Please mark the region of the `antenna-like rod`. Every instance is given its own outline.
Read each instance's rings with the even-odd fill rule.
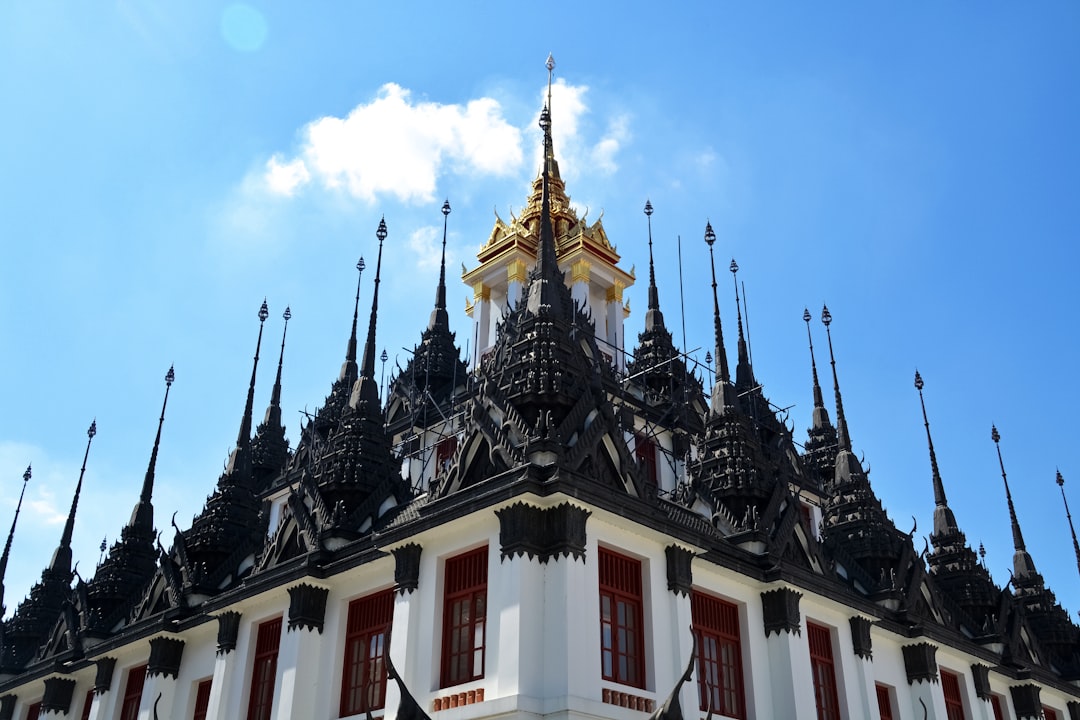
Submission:
[[[253,366],[244,411],[235,449],[229,459],[227,472],[231,473],[236,470],[247,472],[250,468],[250,451],[252,418],[256,378],[261,346],[261,340],[265,322],[269,314],[265,297],[257,314],[260,322],[256,349],[253,361]]]
[[[826,328],[834,386],[834,392],[836,405],[837,419],[838,443],[841,450],[850,452],[852,447],[842,403],[842,397],[839,385],[830,329],[832,318],[826,304],[822,312],[821,319]]]
[[[159,450],[162,429],[170,388],[175,379],[174,367],[171,366],[165,377],[166,389],[161,414],[150,459],[140,495],[140,499],[135,508],[129,524],[133,527],[138,527],[149,533],[153,532],[153,518],[152,495],[156,464]]]
[[[647,218],[648,235],[649,267],[648,304],[645,320],[645,330],[651,330],[664,325],[663,316],[659,308],[658,291],[655,280],[653,253],[653,242],[651,228],[651,216],[654,211],[651,202],[647,199],[643,211]]]
[[[1060,489],[1065,507],[1068,520],[1076,557],[1077,561],[1078,570],[1080,570],[1080,544],[1077,540],[1077,536],[1074,527],[1064,491],[1064,479],[1060,471],[1061,470],[1057,470],[1056,475],[1056,481]]]
[[[556,65],[552,55],[550,52],[545,64],[548,71],[547,105],[550,111],[552,104],[552,83],[553,71]]]
[[[9,559],[13,538],[21,508],[26,486],[32,475],[31,468],[29,464],[23,475],[23,484],[17,504],[13,520],[0,560],[0,620],[4,616],[5,608],[3,603],[4,589],[4,579]]]

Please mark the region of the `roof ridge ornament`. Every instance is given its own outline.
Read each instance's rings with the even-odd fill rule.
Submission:
[[[388,235],[387,228],[384,215],[380,220],[375,234],[378,240],[378,252],[372,304],[369,320],[368,332],[365,342],[363,360],[360,370],[360,375],[354,387],[350,404],[354,408],[362,401],[379,403],[379,390],[375,381],[376,337],[379,286],[381,281],[381,260],[384,241]]]
[[[151,535],[153,534],[153,515],[152,496],[156,465],[160,445],[161,433],[170,389],[175,379],[174,366],[171,365],[165,376],[166,389],[155,439],[140,495],[129,522],[129,526],[138,528]]]
[[[649,271],[648,302],[645,324],[646,331],[665,326],[663,316],[660,310],[655,276],[653,254],[653,241],[651,229],[651,216],[653,212],[651,201],[647,199],[643,211],[647,217],[648,231]]]
[[[95,418],[87,430],[88,439],[79,476],[59,546],[54,553],[50,566],[51,570],[67,574],[71,572],[71,563],[72,557],[71,546],[74,524],[84,478],[89,451],[93,438],[97,435],[96,420]]]
[[[444,219],[439,282],[436,293],[435,306],[430,317],[428,328],[433,329],[437,328],[448,330],[450,326],[446,309],[446,286],[445,277],[448,218],[452,208],[446,198],[441,209]]]
[[[730,384],[730,372],[723,337],[722,324],[719,309],[713,247],[716,240],[716,235],[710,223],[707,219],[704,235],[704,239],[709,249],[712,283],[711,283],[714,307],[714,325],[715,355],[717,366],[716,386],[713,391],[713,411],[719,411],[728,405],[727,389]]]
[[[1027,551],[1015,510],[1000,449],[1000,434],[996,426],[992,423],[991,438],[995,445],[1005,489],[1014,544],[1014,564],[1013,573],[1016,578],[1025,578],[1037,575],[1033,560]]]
[[[354,314],[351,329],[351,334],[347,346],[347,354],[339,375],[339,380],[346,381],[351,385],[357,378],[357,364],[356,360],[357,350],[357,331],[359,300],[362,275],[366,264],[362,255],[356,264],[356,268],[358,272],[357,286],[354,304]]]
[[[254,397],[257,369],[259,361],[264,324],[269,314],[267,303],[265,297],[258,312],[259,323],[259,329],[251,376],[243,415],[236,445],[230,456],[225,473],[230,474],[238,470],[245,474],[249,473],[251,466],[251,432]]]

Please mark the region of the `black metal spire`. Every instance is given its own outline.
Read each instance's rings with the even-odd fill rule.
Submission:
[[[1037,574],[1033,561],[1026,548],[1019,523],[1016,514],[1000,450],[1000,435],[995,425],[992,426],[991,436],[996,449],[1002,476],[1004,482],[1014,544],[1014,575],[1019,578],[1026,578]]]
[[[381,270],[381,259],[383,243],[388,234],[385,218],[381,218],[375,235],[379,242],[374,290],[367,336],[364,347],[364,352],[360,375],[354,388],[350,405],[356,407],[359,401],[364,401],[378,403],[379,397],[379,390],[375,378],[376,346],[376,332],[379,290]]]
[[[444,216],[444,229],[443,233],[439,283],[436,294],[435,306],[431,314],[428,329],[436,329],[449,330],[449,322],[446,307],[446,291],[445,276],[447,229],[447,222],[451,207],[447,198],[442,207],[442,212]]]
[[[253,406],[257,369],[261,347],[261,340],[265,321],[269,315],[267,303],[265,297],[257,314],[260,323],[256,348],[246,401],[245,407],[235,449],[231,454],[228,463],[226,473],[231,474],[238,470],[245,473],[251,470],[251,438]]]
[[[730,374],[724,341],[718,301],[713,246],[716,240],[716,235],[709,221],[707,221],[704,235],[704,239],[709,249],[712,280],[712,292],[714,304],[714,327],[715,347],[714,352],[717,364],[716,386],[713,390],[712,397],[712,410],[719,413],[725,407],[730,405],[728,396],[730,384]]]
[[[558,164],[555,158],[550,132],[551,128],[552,90],[552,79],[555,62],[550,52],[545,64],[548,71],[547,101],[541,116],[540,124],[545,130],[544,157],[544,168],[552,178],[560,178]],[[547,126],[545,127],[544,115],[547,115]]]
[[[826,328],[830,355],[830,360],[834,382],[834,389],[837,417],[838,444],[841,451],[851,452],[852,447],[842,403],[842,398],[837,375],[835,358],[832,344],[830,327],[832,320],[832,316],[825,304],[821,316],[822,321]]]
[[[28,466],[23,475],[23,484],[10,530],[6,540],[2,555],[0,555],[0,619],[2,619],[5,611],[3,602],[4,596],[4,579],[10,555],[13,538],[21,508],[26,486],[31,477],[31,466]]]
[[[166,407],[170,388],[175,379],[174,367],[171,366],[165,377],[166,389],[158,427],[147,471],[144,478],[139,500],[134,509],[128,526],[138,529],[151,536],[153,532],[153,516],[152,495],[155,471]]]
[[[358,273],[357,289],[354,304],[354,315],[352,323],[350,338],[347,347],[346,359],[341,368],[339,381],[344,381],[350,387],[356,380],[358,375],[357,362],[357,330],[360,287],[362,273],[366,266],[365,261],[361,255],[356,265]]]
[[[275,381],[272,392],[271,400],[264,419],[264,423],[276,427],[281,426],[281,410],[280,406],[281,390],[281,383],[283,364],[283,357],[288,323],[291,318],[291,309],[287,306],[282,316],[284,320],[284,326]]]
[[[814,352],[810,325],[812,317],[808,309],[804,307],[803,319],[806,324],[807,328],[809,346],[812,368],[814,409],[813,416],[813,425],[815,428],[822,427],[829,424],[828,414],[824,406],[823,395],[819,382],[819,379]]]
[[[542,175],[541,211],[537,263],[531,274],[527,307],[530,313],[539,314],[542,307],[555,314],[560,314],[562,310],[560,294],[555,286],[564,284],[562,274],[558,267],[550,208],[550,179],[549,164],[545,163]],[[553,156],[550,114],[548,109],[545,105],[540,118],[540,126],[544,132],[545,157]]]
[[[54,572],[70,576],[72,564],[72,554],[71,545],[73,534],[74,523],[86,468],[87,461],[91,443],[97,432],[95,419],[87,430],[88,440],[79,477],[61,539],[60,543],[53,555],[49,568]]]
[[[753,374],[749,359],[748,347],[744,336],[743,321],[741,311],[741,305],[737,275],[739,267],[733,257],[729,266],[733,279],[735,290],[735,297],[737,309],[737,319],[738,333],[737,350],[738,356],[736,374],[736,385],[740,388],[745,389],[753,387],[754,383]]]
[[[955,533],[959,532],[955,517],[948,505],[932,439],[923,394],[924,382],[920,373],[916,369],[914,384],[919,393],[921,406],[928,443],[935,503],[934,522],[934,535],[942,536],[948,533]]]
[[[655,280],[653,253],[653,243],[651,229],[651,216],[654,210],[648,198],[643,209],[648,219],[649,276],[648,299],[648,307],[645,319],[645,327],[646,331],[665,326],[663,316],[659,307],[658,292]]]
[[[1077,561],[1078,570],[1080,570],[1080,544],[1077,540],[1077,536],[1074,527],[1064,491],[1064,479],[1060,470],[1056,470],[1056,481],[1061,491],[1074,547],[1074,550]],[[2,580],[2,575],[0,575],[0,580]]]

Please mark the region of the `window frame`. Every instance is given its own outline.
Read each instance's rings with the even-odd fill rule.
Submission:
[[[489,546],[485,545],[446,559],[444,567],[440,688],[446,688],[485,678],[486,662],[488,564]]]
[[[879,716],[880,720],[894,720],[893,706],[892,702],[893,696],[893,687],[879,683],[875,683],[875,690],[879,712]]]
[[[598,558],[601,667],[601,676],[603,680],[645,690],[645,656],[644,570],[642,561],[601,546],[598,549]],[[605,601],[607,601],[607,618],[605,621]]]
[[[1005,712],[1002,704],[1004,696],[994,693],[990,695],[991,707],[995,720],[1005,720]]]
[[[89,720],[90,715],[95,694],[94,689],[91,687],[85,694],[84,702],[80,717],[80,720]]]
[[[345,611],[345,638],[343,654],[339,708],[339,717],[347,717],[370,711],[384,709],[387,681],[387,670],[383,659],[389,642],[393,618],[394,602],[394,591],[392,587],[351,600]],[[374,688],[375,697],[370,696]]]
[[[194,706],[192,720],[206,720],[208,716],[210,695],[211,695],[213,678],[209,677],[198,681],[195,685],[195,693]]]
[[[817,714],[818,720],[841,720],[839,693],[836,678],[836,667],[832,629],[828,626],[807,620],[807,633]]]
[[[120,699],[120,705],[119,720],[138,720],[139,710],[145,683],[148,665],[142,664],[128,669],[125,676],[124,692]],[[137,686],[133,685],[133,679],[137,679]]]
[[[745,684],[741,637],[742,625],[739,606],[735,603],[698,590],[694,588],[691,593],[691,605],[692,627],[697,643],[697,665],[696,669],[700,711],[708,711],[741,720],[746,719]],[[714,696],[719,700],[717,706],[711,706]],[[710,641],[715,644],[710,658]],[[725,657],[731,661],[725,663]],[[724,680],[730,680],[730,685]]]
[[[277,663],[284,618],[279,616],[259,623],[254,634],[254,644],[246,715],[247,720],[269,720],[272,716],[274,695],[276,690],[276,677]]]
[[[1059,715],[1058,711],[1050,707],[1045,705],[1041,705],[1041,709],[1045,720],[1058,720]]]
[[[962,682],[960,674],[941,668],[939,672],[946,712],[946,720],[967,720],[967,716],[964,708]]]
[[[660,476],[658,457],[659,443],[642,431],[635,433],[634,459],[646,470],[646,482],[659,488]]]
[[[41,709],[42,701],[40,700],[29,705],[27,709],[26,720],[39,720]]]

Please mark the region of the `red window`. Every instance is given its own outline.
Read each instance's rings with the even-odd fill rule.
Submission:
[[[990,700],[995,720],[1005,720],[1002,708],[1000,695],[991,695]]]
[[[643,467],[646,473],[646,482],[654,486],[658,484],[657,471],[656,446],[655,442],[649,438],[642,435],[635,435],[635,454],[637,462]]]
[[[698,647],[698,670],[699,704],[701,710],[735,718],[745,719],[744,685],[743,681],[739,617],[737,605],[710,596],[695,592],[691,598],[692,620]]]
[[[41,706],[41,702],[37,702],[29,706],[26,718],[26,720],[38,720],[40,713]]]
[[[965,720],[959,677],[954,673],[942,669],[940,673],[946,709],[946,716],[947,720]]]
[[[121,707],[120,720],[137,720],[147,668],[146,664],[130,669],[128,673]]]
[[[89,720],[94,697],[94,693],[93,688],[87,691],[84,702],[82,713],[79,720]]]
[[[1058,716],[1056,711],[1046,706],[1042,706],[1043,716],[1044,714],[1044,720],[1057,720]]]
[[[880,720],[893,720],[890,689],[886,686],[878,684],[876,687],[876,693]]]
[[[836,683],[831,634],[829,628],[808,622],[807,628],[818,720],[840,720],[839,703]]]
[[[282,625],[281,617],[260,624],[258,628],[247,716],[247,720],[269,720],[271,716],[278,654]]]
[[[447,687],[484,677],[487,575],[488,563],[487,546],[447,560],[445,568],[445,597],[444,601],[441,687]]]
[[[602,659],[602,675],[604,679],[644,689],[644,646],[641,562],[604,549],[599,548],[599,576]]]
[[[383,708],[385,704],[386,672],[383,659],[392,621],[394,602],[393,589],[351,601],[348,611],[344,662],[339,716],[343,717]]]
[[[206,720],[208,712],[212,683],[212,678],[208,678],[197,683],[195,705],[193,716],[193,720]]]

